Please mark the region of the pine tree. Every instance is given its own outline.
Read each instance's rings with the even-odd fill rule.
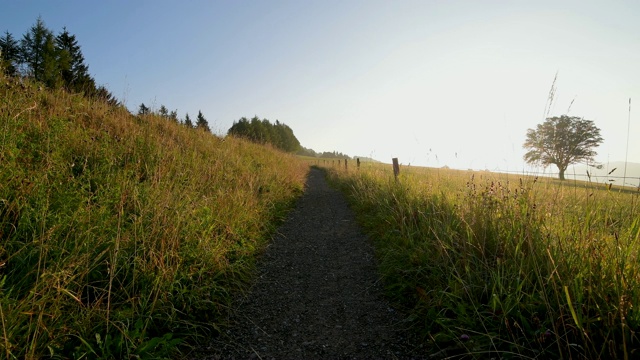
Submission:
[[[159,115],[165,118],[167,118],[169,117],[169,113],[167,108],[163,105],[161,105],[161,106],[158,113],[159,113]]]
[[[61,86],[63,82],[60,72],[60,69],[58,59],[58,52],[55,44],[55,40],[53,33],[49,33],[46,38],[43,55],[43,72],[40,80],[45,83],[46,86],[50,88],[55,88]]]
[[[90,79],[90,86],[92,86],[87,89],[95,88],[94,90],[89,90],[89,95],[94,98],[102,100],[112,106],[117,106],[121,104],[112,93],[104,86],[95,87],[93,79]]]
[[[70,90],[79,91],[90,91],[92,87],[96,87],[88,71],[88,67],[85,63],[83,54],[75,36],[70,34],[65,26],[62,32],[55,38],[55,42],[58,52],[58,60],[60,73],[65,87]]]
[[[56,81],[58,66],[53,34],[45,25],[41,17],[39,17],[36,22],[23,37],[21,41],[21,56],[23,61],[27,67],[28,74],[38,81],[44,82],[51,87]]]
[[[199,129],[203,129],[208,132],[211,132],[207,121],[203,115],[201,111],[200,110],[197,117],[196,126]]]
[[[169,120],[170,119],[177,123],[178,121],[177,109],[175,110],[170,112],[169,116]]]
[[[188,114],[188,112],[185,116],[184,123],[188,128],[193,128],[193,124]]]
[[[6,31],[4,37],[0,38],[0,67],[6,75],[12,76],[16,76],[18,73],[18,68],[20,61],[20,48],[18,43],[15,39],[12,34]]]
[[[138,115],[146,115],[150,113],[150,108],[144,105],[146,104],[142,103],[141,103],[140,107],[139,105]]]

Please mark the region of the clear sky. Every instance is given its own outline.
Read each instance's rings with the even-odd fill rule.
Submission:
[[[163,105],[178,112],[181,119],[187,111],[192,117],[201,109],[214,131],[224,134],[237,118],[257,116],[290,125],[303,146],[319,151],[339,151],[351,155],[370,156],[388,163],[393,156],[406,164],[482,169],[521,170],[525,131],[544,120],[546,103],[554,77],[558,72],[557,89],[550,115],[570,114],[594,121],[605,140],[598,150],[597,161],[624,161],[629,134],[628,161],[640,161],[640,1],[357,1],[353,0],[291,1],[203,1],[129,0],[100,1],[0,0],[0,31],[7,30],[20,39],[39,15],[56,34],[65,26],[78,39],[92,75],[135,112],[141,102],[156,109]],[[632,102],[629,133],[629,98]]]

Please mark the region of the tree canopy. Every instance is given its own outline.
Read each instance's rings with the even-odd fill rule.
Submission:
[[[138,111],[138,115],[146,115],[150,114],[151,111],[149,107],[148,107],[143,103],[140,104]]]
[[[186,113],[184,121],[184,125],[189,128],[193,128],[194,127],[193,123],[188,114],[189,113]]]
[[[548,118],[542,124],[538,124],[536,129],[528,129],[524,146],[528,150],[523,159],[528,163],[546,166],[553,164],[559,168],[559,178],[564,181],[566,168],[571,164],[582,162],[594,162],[593,158],[597,153],[593,150],[604,140],[600,135],[600,129],[596,127],[593,121],[577,117],[570,117],[566,115]]]
[[[62,82],[67,89],[77,91],[89,90],[95,88],[95,84],[88,71],[88,67],[84,62],[84,58],[75,36],[69,33],[65,26],[62,31],[55,39],[55,43],[57,48],[59,69]]]
[[[28,75],[44,83],[50,87],[55,86],[58,65],[56,61],[56,53],[54,37],[52,32],[45,25],[43,20],[39,17],[34,25],[23,36],[21,43],[21,60],[26,66]]]
[[[276,148],[288,152],[296,152],[300,147],[300,143],[293,133],[293,130],[287,125],[276,120],[274,125],[269,120],[265,119],[260,120],[256,115],[250,121],[244,117],[233,123],[232,127],[228,131],[228,135],[244,138],[257,143],[264,144],[270,144]]]
[[[116,98],[103,86],[97,86],[94,79],[90,75],[82,53],[76,37],[65,28],[56,36],[45,24],[41,17],[38,17],[35,24],[31,26],[18,42],[7,30],[0,39],[0,70],[9,76],[20,76],[34,79],[50,88],[63,87],[69,91],[82,92],[86,95],[94,98],[101,99],[114,106],[119,104]]]
[[[20,62],[20,47],[18,41],[14,38],[12,34],[6,31],[4,35],[0,40],[0,69],[2,69],[6,75],[12,76],[16,76],[18,73],[18,65]]]
[[[199,111],[196,120],[196,128],[206,130],[204,131],[211,132],[210,128],[206,119],[203,115],[201,111]]]

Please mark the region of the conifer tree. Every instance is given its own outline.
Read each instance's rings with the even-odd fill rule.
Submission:
[[[163,105],[162,104],[159,110],[159,115],[165,118],[167,118],[169,117],[169,113],[167,108]]]
[[[63,85],[63,81],[60,73],[60,69],[58,59],[58,52],[55,43],[55,39],[51,31],[46,38],[43,55],[43,72],[40,80],[45,83],[46,87],[53,88]]]
[[[106,87],[101,85],[93,90],[89,90],[89,95],[95,98],[100,99],[112,106],[116,106],[120,105],[119,101],[115,97]],[[90,89],[95,87],[93,79],[90,79],[89,86],[87,89]]]
[[[140,107],[139,105],[138,115],[146,115],[150,113],[150,108],[144,105],[146,104],[142,103],[141,103]]]
[[[189,113],[186,113],[184,121],[185,126],[187,126],[189,128],[193,128],[193,123],[190,118],[188,114]]]
[[[41,17],[39,17],[36,22],[23,37],[21,41],[21,57],[27,68],[28,74],[37,80],[44,82],[49,86],[54,86],[57,79],[57,69],[58,71],[56,52],[53,34],[45,25]]]
[[[60,72],[64,86],[70,90],[79,91],[89,91],[95,87],[94,81],[89,74],[88,67],[84,62],[84,57],[79,46],[75,35],[71,35],[65,26],[62,32],[55,38],[55,42],[58,52],[58,61]]]
[[[170,112],[169,116],[169,120],[170,119],[177,123],[178,121],[177,109],[175,110]]]
[[[12,34],[7,31],[6,30],[4,36],[0,40],[0,66],[6,75],[12,76],[16,76],[18,73],[18,68],[20,61],[20,48],[18,43],[15,39]]]
[[[200,110],[197,117],[196,126],[198,129],[202,129],[208,132],[211,132],[207,121]]]

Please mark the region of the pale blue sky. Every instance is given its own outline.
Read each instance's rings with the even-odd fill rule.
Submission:
[[[320,151],[336,150],[353,155],[371,156],[387,162],[398,156],[403,163],[461,168],[523,170],[522,147],[527,129],[543,121],[546,100],[554,75],[558,71],[557,92],[551,115],[564,114],[575,97],[569,114],[594,120],[605,140],[598,150],[598,161],[624,161],[627,141],[628,99],[632,98],[629,161],[640,162],[640,3],[633,1],[200,1],[0,1],[0,31],[7,30],[19,38],[41,15],[48,27],[58,33],[64,25],[78,38],[92,75],[134,110],[142,102],[157,108],[162,104],[184,116],[202,110],[215,132],[225,133],[235,119],[256,116],[288,123],[304,146]]]

